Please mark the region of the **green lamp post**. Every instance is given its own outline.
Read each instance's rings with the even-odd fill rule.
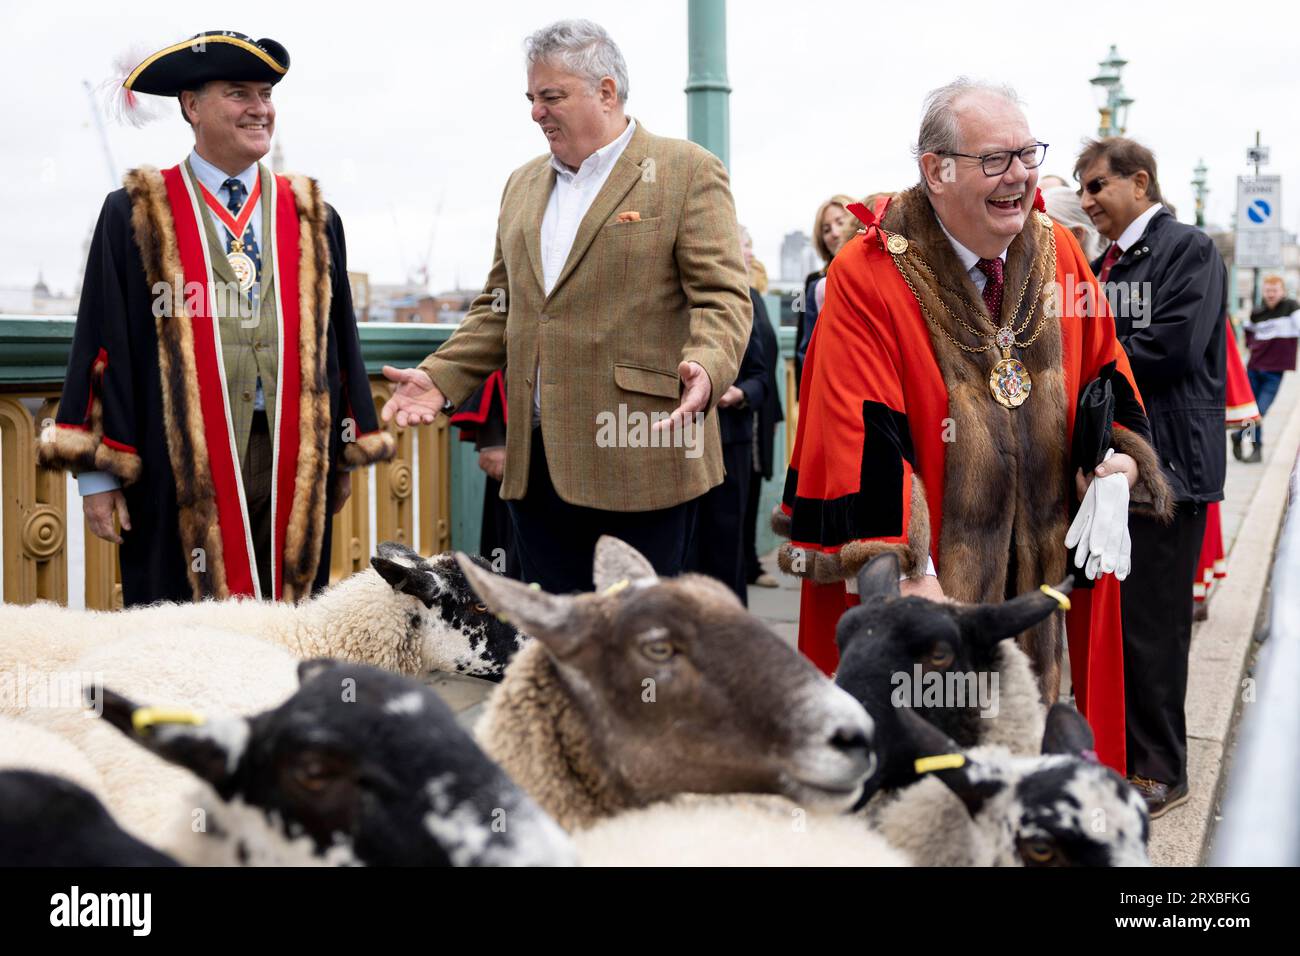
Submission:
[[[731,89],[727,75],[726,52],[726,0],[688,0],[688,77],[686,86],[688,138],[708,149],[729,166],[729,96]]]
[[[1194,174],[1191,184],[1194,190],[1195,202],[1195,218],[1197,227],[1204,228],[1205,224],[1205,199],[1209,191],[1207,180],[1207,170],[1202,157],[1194,169]]]
[[[1105,59],[1099,62],[1099,73],[1089,81],[1093,87],[1100,118],[1098,132],[1099,137],[1121,136],[1126,132],[1129,109],[1134,100],[1126,94],[1122,84],[1121,71],[1128,62],[1118,55],[1117,46],[1112,44]]]

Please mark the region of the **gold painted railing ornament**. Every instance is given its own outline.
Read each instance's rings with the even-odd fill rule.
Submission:
[[[36,463],[36,448],[43,430],[52,428],[59,395],[46,392],[37,394],[0,394],[0,496],[3,518],[3,602],[22,604],[43,600],[68,603],[68,506],[65,475],[41,470]],[[400,432],[397,456],[391,461],[353,473],[351,498],[334,520],[330,558],[330,580],[337,580],[368,567],[372,552],[371,535],[370,481],[377,491],[373,519],[376,541],[394,540],[410,545],[415,540],[418,515],[420,552],[428,556],[451,548],[450,429],[444,417],[434,424]],[[85,606],[96,610],[122,607],[116,545],[97,538],[84,528],[84,566],[72,570],[84,575]],[[386,381],[372,379],[372,396],[378,409],[390,395]],[[74,492],[70,505],[79,512],[82,506]],[[40,403],[34,414],[29,407]]]

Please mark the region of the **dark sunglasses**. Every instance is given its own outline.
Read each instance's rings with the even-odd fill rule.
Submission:
[[[1109,182],[1111,178],[1102,176],[1103,177],[1097,177],[1089,181],[1078,190],[1077,194],[1081,196],[1085,190],[1089,195],[1097,195]],[[1128,174],[1112,177],[1118,179],[1128,178]]]

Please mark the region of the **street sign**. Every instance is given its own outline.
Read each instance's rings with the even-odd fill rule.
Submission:
[[[1282,256],[1283,234],[1281,223],[1281,177],[1277,175],[1263,176],[1238,176],[1236,238],[1234,257],[1237,267],[1256,268],[1280,267],[1283,263]]]
[[[1250,146],[1247,151],[1247,164],[1252,165],[1267,165],[1269,162],[1269,147],[1265,146]]]

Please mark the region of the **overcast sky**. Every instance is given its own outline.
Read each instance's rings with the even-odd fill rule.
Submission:
[[[546,149],[542,135],[529,118],[521,46],[524,35],[554,19],[581,15],[601,21],[622,48],[630,70],[629,113],[652,132],[673,137],[686,134],[687,4],[481,0],[444,6],[382,0],[206,6],[134,0],[131,4],[54,1],[5,5],[0,15],[0,62],[6,94],[0,98],[0,287],[30,287],[40,268],[53,289],[70,290],[84,265],[82,247],[106,194],[134,164],[172,165],[187,154],[193,138],[172,106],[164,120],[145,130],[109,125],[107,135],[116,168],[110,172],[81,81],[107,78],[117,55],[133,47],[152,50],[214,26],[277,39],[292,55],[291,71],[276,89],[277,135],[290,170],[315,175],[346,225],[350,269],[370,273],[372,282],[399,282],[429,254],[433,288],[480,285],[487,272],[500,193],[510,171]],[[924,92],[960,74],[1009,83],[1020,90],[1033,133],[1051,146],[1043,171],[1069,175],[1080,139],[1096,131],[1097,114],[1089,83],[1111,42],[1129,61],[1123,82],[1134,99],[1128,132],[1156,150],[1163,189],[1185,222],[1192,218],[1191,170],[1202,156],[1210,170],[1209,220],[1226,224],[1235,206],[1235,182],[1258,127],[1288,188],[1300,159],[1296,19],[1287,3],[1170,2],[1005,4],[927,0],[908,2],[731,0],[727,44],[731,97],[731,174],[738,209],[773,277],[779,272],[779,243],[790,230],[809,231],[817,204],[831,193],[860,194],[909,186],[916,174],[909,155]],[[1293,198],[1282,221],[1293,232],[1300,226],[1300,209]]]

